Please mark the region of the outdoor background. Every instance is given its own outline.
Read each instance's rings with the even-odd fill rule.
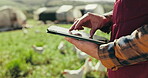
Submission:
[[[83,1],[83,0],[79,1],[67,0],[0,0],[0,7],[7,5],[16,7],[19,9],[26,15],[27,19],[27,26],[28,28],[16,30],[6,31],[0,32],[0,78],[64,78],[62,74],[63,70],[65,69],[74,70],[78,69],[84,64],[85,60],[82,60],[78,58],[73,45],[64,40],[64,37],[59,36],[46,33],[47,28],[52,25],[55,25],[68,28],[73,24],[71,23],[56,23],[52,21],[48,21],[47,24],[43,24],[42,21],[34,20],[33,15],[34,11],[42,7],[52,7],[64,5],[73,5],[75,6],[80,5],[84,5],[88,4],[93,3],[101,4],[104,8],[105,12],[109,12],[113,6],[113,2],[112,0],[108,0],[110,2],[93,2],[96,1],[100,1],[98,0],[87,0]],[[100,78],[98,74],[100,73],[98,72],[91,72],[87,74],[86,74],[85,78]],[[41,53],[35,52],[33,48],[32,49],[33,45],[44,47],[44,51]],[[100,31],[97,31],[96,35],[102,36],[108,39],[110,38],[109,34],[104,33]],[[62,51],[59,50],[58,47],[61,42],[65,43],[64,44],[64,50]],[[97,60],[93,58],[92,57],[94,66],[97,62]],[[90,31],[86,27],[85,32],[86,32]],[[106,1],[108,1],[107,0],[103,0]]]

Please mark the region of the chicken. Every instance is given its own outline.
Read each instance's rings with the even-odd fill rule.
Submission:
[[[85,68],[84,66],[79,69],[77,70],[63,70],[65,71],[61,74],[63,74],[65,78],[83,78],[84,74]]]
[[[35,33],[41,33],[41,31],[39,30],[35,30]]]
[[[28,34],[28,30],[24,28],[22,30],[24,34],[24,35]]]
[[[58,50],[59,50],[61,54],[66,54],[65,50],[66,48],[66,46],[64,42],[62,40],[58,46]]]
[[[73,44],[72,48],[72,51],[76,53],[76,51],[77,51],[75,46]]]
[[[45,48],[44,46],[42,47],[38,47],[35,45],[32,46],[32,47],[35,52],[39,53],[43,53],[43,52]]]
[[[65,50],[65,45],[63,41],[62,40],[58,46],[58,50],[63,51]]]
[[[83,52],[77,48],[75,46],[76,49],[77,57],[82,60],[88,58],[89,56],[89,55]]]
[[[105,66],[104,68],[104,65],[100,62],[102,61],[98,61],[96,65],[95,66],[94,70],[99,72],[100,73],[100,77],[102,78],[107,77],[107,70]]]
[[[80,69],[76,70],[64,70],[63,74],[65,78],[83,78],[84,75],[89,72],[93,71],[94,69],[92,62],[92,59],[91,58],[87,58],[84,64]]]
[[[102,63],[100,62],[102,61],[98,61],[96,65],[95,66],[95,70],[98,71],[102,71],[100,72],[105,71],[106,71],[106,69]]]
[[[83,73],[88,74],[86,73],[90,72],[94,70],[93,62],[92,64],[92,59],[91,58],[87,58],[85,61],[84,65],[83,65],[85,68],[85,72]]]

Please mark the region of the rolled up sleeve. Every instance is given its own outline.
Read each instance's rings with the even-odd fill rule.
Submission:
[[[145,25],[141,27],[136,30],[130,35],[121,37],[121,38],[114,40],[114,42],[109,42],[111,43],[101,45],[99,46],[99,50],[98,52],[99,58],[104,66],[108,68],[109,69],[116,70],[120,67],[127,66],[127,65],[131,65],[139,63],[139,62],[148,61],[148,25]]]

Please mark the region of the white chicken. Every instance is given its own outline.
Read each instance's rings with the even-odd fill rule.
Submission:
[[[94,67],[92,63],[92,59],[91,58],[87,58],[85,61],[84,65],[79,69],[77,70],[64,70],[63,74],[65,78],[83,78],[83,76],[89,72],[93,71],[94,69]]]
[[[58,51],[59,49],[62,53],[64,51],[66,46],[65,45],[63,41],[62,40],[58,46]]]
[[[72,49],[72,51],[76,53],[76,48],[73,44]]]
[[[87,58],[85,61],[84,65],[83,66],[85,67],[85,71],[84,74],[88,74],[86,73],[90,72],[94,70],[94,65],[93,67],[92,59],[91,58]]]
[[[24,34],[24,35],[28,34],[28,30],[26,28],[22,28],[22,30]]]
[[[41,31],[39,30],[35,30],[35,33],[41,33]]]
[[[107,76],[107,70],[105,66],[100,62],[102,61],[98,61],[96,65],[95,66],[94,70],[99,72],[100,74],[100,76],[101,78]]]
[[[77,55],[78,58],[82,60],[88,58],[90,56],[84,52],[83,52],[77,48],[75,47]]]
[[[84,74],[85,68],[84,66],[79,69],[77,70],[63,70],[65,71],[61,74],[63,74],[65,78],[83,78]]]
[[[105,71],[106,71],[106,67],[100,62],[102,61],[98,61],[96,65],[95,66],[95,70],[98,71],[102,71],[100,72]]]
[[[43,47],[39,47],[35,45],[32,46],[32,47],[35,52],[42,54],[45,48],[43,45]]]

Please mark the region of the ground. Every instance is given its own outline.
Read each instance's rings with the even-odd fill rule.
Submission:
[[[63,78],[63,75],[62,77],[61,72],[65,69],[77,69],[81,67],[84,63],[84,60],[79,60],[76,55],[76,54],[73,50],[73,45],[67,42],[63,39],[64,37],[59,36],[46,33],[46,30],[49,26],[49,24],[47,25],[40,24],[39,22],[33,20],[29,20],[28,23],[28,24],[33,27],[23,30],[19,30],[3,32],[0,32],[0,74],[0,78],[43,78]],[[45,46],[45,49],[43,53],[39,53],[35,52],[32,48],[32,45],[43,46]],[[66,48],[64,52],[64,53],[59,51],[57,48],[59,44],[62,40],[66,45]],[[87,75],[89,78],[99,78],[98,76],[98,72],[92,72]],[[103,36],[107,38],[110,36],[101,32],[97,32],[98,35]],[[59,24],[57,25],[69,28],[72,25],[70,24]],[[93,59],[94,63],[96,63],[97,59]]]

